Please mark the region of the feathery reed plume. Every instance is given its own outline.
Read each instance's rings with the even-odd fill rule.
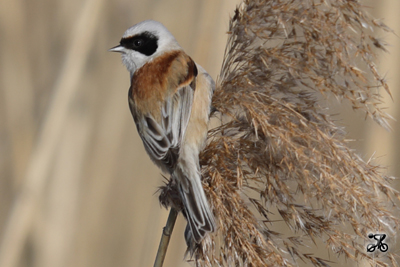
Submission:
[[[379,91],[382,87],[390,94],[388,86],[376,70],[373,47],[385,50],[384,43],[372,34],[379,29],[390,31],[381,21],[372,19],[358,1],[342,0],[335,1],[303,0],[248,0],[241,4],[230,21],[228,42],[222,69],[213,101],[217,116],[221,118],[221,125],[209,131],[208,144],[201,156],[204,187],[218,222],[218,232],[207,238],[193,250],[194,259],[199,266],[296,266],[298,260],[318,266],[329,266],[329,261],[313,255],[306,245],[313,246],[312,242],[324,242],[328,250],[354,261],[365,259],[373,266],[397,265],[392,253],[380,255],[367,253],[365,247],[370,232],[385,232],[394,235],[399,223],[388,204],[396,207],[394,199],[400,196],[389,184],[391,178],[382,174],[379,167],[363,160],[347,146],[342,129],[333,123],[333,120],[316,99],[322,96],[334,96],[341,101],[348,101],[354,109],[361,110],[383,127],[388,128],[387,116],[380,107],[381,99]],[[163,204],[179,207],[173,192],[174,184],[165,186],[160,199]],[[284,235],[276,230],[278,224],[286,224],[292,233]]]

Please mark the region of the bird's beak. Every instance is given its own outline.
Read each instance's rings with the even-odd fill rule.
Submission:
[[[108,50],[110,52],[116,52],[123,53],[125,52],[125,48],[123,46],[119,45],[116,46]]]

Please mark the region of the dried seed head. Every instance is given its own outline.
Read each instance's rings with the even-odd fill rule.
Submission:
[[[393,203],[398,194],[389,184],[390,178],[383,175],[379,167],[364,161],[347,146],[342,129],[336,125],[317,100],[319,94],[350,102],[353,108],[361,110],[383,127],[388,128],[387,116],[379,105],[382,101],[379,89],[383,87],[389,93],[385,79],[378,74],[374,62],[375,58],[373,46],[384,50],[385,44],[373,35],[378,29],[388,30],[387,26],[367,15],[358,1],[343,0],[337,1],[299,0],[245,1],[236,9],[229,26],[229,37],[224,60],[213,102],[221,125],[209,131],[208,144],[201,156],[205,190],[217,219],[218,231],[194,250],[194,258],[199,266],[297,266],[296,261],[301,260],[317,266],[329,266],[329,261],[314,256],[306,245],[323,241],[337,256],[343,255],[350,260],[366,259],[375,266],[388,266],[384,259],[374,258],[366,252],[364,245],[368,233],[377,231],[390,232],[398,227],[399,221],[384,203]],[[291,231],[290,235],[279,233],[276,226],[284,222]],[[394,262],[392,254],[388,253],[382,256]],[[352,231],[344,231],[343,225],[348,226]],[[385,197],[385,201],[380,201],[379,196]]]

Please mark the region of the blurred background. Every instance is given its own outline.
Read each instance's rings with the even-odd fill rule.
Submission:
[[[157,188],[164,182],[160,172],[149,160],[138,136],[128,107],[127,94],[129,86],[129,74],[122,65],[120,55],[106,51],[116,45],[127,28],[145,19],[159,20],[170,30],[187,53],[216,79],[219,72],[227,37],[228,20],[239,0],[154,0],[150,1],[122,0],[72,0],[66,1],[38,0],[34,1],[2,0],[0,4],[0,267],[61,267],[152,266],[161,234],[168,212],[158,204]],[[387,166],[387,174],[399,177],[400,126],[398,122],[391,121],[393,131],[387,132],[347,107],[332,106],[332,113],[342,112],[337,121],[346,127],[353,146],[366,161],[373,155],[377,163]],[[386,54],[380,53],[379,68],[389,82],[393,98],[383,93],[388,113],[395,118],[400,118],[398,106],[400,95],[400,37],[387,33],[378,33],[378,37],[384,38],[390,45]],[[384,22],[400,35],[400,0],[365,1],[366,9],[377,18],[384,18]],[[167,255],[165,266],[191,266],[183,261],[185,246],[183,235],[185,220],[179,216]],[[393,185],[400,189],[398,182]]]

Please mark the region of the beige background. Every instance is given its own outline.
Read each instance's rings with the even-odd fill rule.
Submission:
[[[0,267],[22,266],[61,267],[152,266],[162,228],[165,223],[168,212],[159,206],[156,191],[162,183],[160,172],[149,160],[138,137],[127,103],[129,76],[117,54],[107,52],[108,48],[117,45],[125,29],[145,19],[158,19],[171,31],[184,49],[216,79],[220,68],[227,35],[228,19],[239,0],[192,0],[188,1],[168,0],[136,1],[74,0],[64,1],[38,0],[34,1],[2,0],[0,4]],[[346,108],[341,124],[348,126],[349,138],[355,139],[354,146],[366,160],[376,151],[377,162],[387,166],[389,175],[400,176],[400,167],[398,163],[400,127],[398,122],[392,122],[393,131],[388,133],[370,121],[365,122],[363,114],[356,114]],[[400,54],[400,38],[386,33],[377,34],[388,41],[390,54],[381,54],[380,71],[385,73],[391,87],[394,100],[385,95],[388,111],[392,116],[399,118]],[[368,10],[400,34],[400,2],[396,0],[372,1],[366,3]],[[183,239],[184,219],[180,216],[164,266],[189,266],[182,261],[185,248]],[[332,113],[344,109],[333,108]]]

